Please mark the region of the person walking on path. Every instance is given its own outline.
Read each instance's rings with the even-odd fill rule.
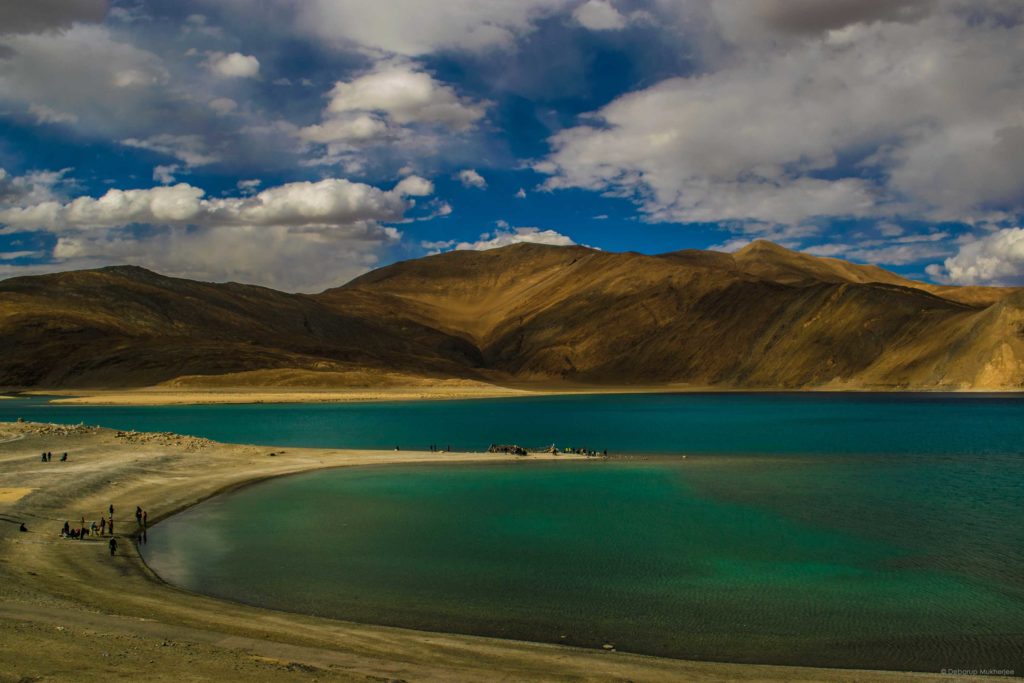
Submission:
[[[111,538],[109,542],[109,548],[111,557],[115,556],[117,548],[117,542],[115,538]]]

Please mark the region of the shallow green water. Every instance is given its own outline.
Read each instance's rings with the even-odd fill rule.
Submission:
[[[273,480],[209,501],[159,524],[149,535],[145,558],[163,578],[193,590],[259,605],[368,622],[590,646],[611,642],[620,650],[699,659],[924,670],[947,668],[1021,668],[1024,652],[1024,536],[1020,524],[1024,491],[1024,460],[1019,456],[835,456],[714,457],[466,466],[409,466],[336,470]]]

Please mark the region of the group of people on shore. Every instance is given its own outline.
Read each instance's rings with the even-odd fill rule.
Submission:
[[[438,445],[431,444],[429,448],[430,452],[451,452],[451,447],[449,444],[445,449],[441,449]],[[397,446],[396,449],[397,451]]]
[[[585,447],[583,448],[565,448],[561,449],[561,452],[567,454],[572,454],[588,456],[598,456],[603,454],[600,451],[590,449]],[[604,457],[608,455],[607,449],[604,449],[603,453]]]
[[[48,451],[41,453],[41,462],[52,462],[53,453]],[[68,459],[68,453],[64,451],[59,460],[61,462],[66,462]]]
[[[492,444],[487,451],[490,453],[498,453],[525,456],[532,452],[538,452],[549,453],[554,455],[563,454],[570,454],[590,456],[600,456],[602,452],[586,448],[571,448],[569,447],[559,448],[553,444],[551,446],[541,449],[530,449],[516,445],[508,445]],[[604,457],[608,455],[607,448],[603,452]]]
[[[80,519],[80,524],[72,527],[69,521],[65,521],[60,533],[62,538],[78,540],[83,540],[91,536],[95,538],[109,536],[109,549],[112,557],[116,554],[117,542],[114,532],[114,507],[112,503],[108,508],[109,518],[102,514],[98,524],[95,520],[88,525],[84,516]],[[139,541],[144,544],[148,541],[147,535],[148,525],[148,512],[137,506],[135,516],[137,523]]]

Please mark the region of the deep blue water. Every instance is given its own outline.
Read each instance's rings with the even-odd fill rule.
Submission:
[[[696,394],[691,393],[536,397],[486,400],[324,404],[273,404],[153,407],[51,406],[42,398],[0,401],[0,421],[17,419],[88,424],[143,431],[169,431],[229,442],[287,446],[426,449],[431,443],[460,450],[482,450],[492,443],[515,443],[530,447],[551,445],[607,449],[613,453],[825,454],[997,454],[1024,453],[1024,394],[884,394],[814,393]]]

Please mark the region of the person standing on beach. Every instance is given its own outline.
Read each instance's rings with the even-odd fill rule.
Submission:
[[[111,538],[109,542],[109,549],[111,557],[115,556],[117,548],[117,542],[115,538]]]
[[[148,525],[148,512],[144,510],[142,513],[142,525],[143,529],[146,529]]]
[[[101,516],[100,529],[101,535],[105,535],[106,533],[107,521],[105,516]]]
[[[135,515],[137,522],[137,526],[142,526],[142,517],[143,511],[139,505],[136,510]]]

